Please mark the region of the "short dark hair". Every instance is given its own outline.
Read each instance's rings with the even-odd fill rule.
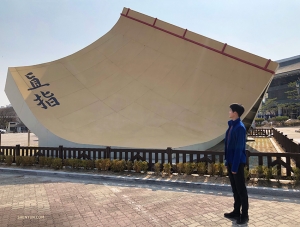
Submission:
[[[234,103],[230,105],[230,107],[233,112],[237,112],[238,116],[240,117],[244,112],[244,108],[241,104],[235,103]]]

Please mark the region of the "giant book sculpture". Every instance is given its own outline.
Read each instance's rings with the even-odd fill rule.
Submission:
[[[245,108],[245,116],[254,116],[253,110],[268,87],[278,66],[276,62],[263,58],[181,28],[131,10],[124,8],[116,25],[105,35],[87,47],[67,57],[47,63],[22,67],[9,67],[5,91],[17,114],[30,130],[39,137],[39,146],[99,147],[104,146],[135,148],[163,148],[203,150],[209,148],[222,140],[227,126],[229,104],[235,102],[243,104]]]

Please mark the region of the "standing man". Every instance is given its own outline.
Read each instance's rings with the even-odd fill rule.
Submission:
[[[244,224],[249,221],[248,210],[249,206],[248,201],[248,196],[247,189],[245,183],[244,173],[244,169],[246,162],[246,153],[245,149],[246,145],[246,130],[244,125],[240,119],[241,116],[244,112],[244,106],[235,103],[230,105],[229,115],[230,121],[228,121],[229,128],[226,132],[225,141],[225,166],[227,166],[229,176],[231,184],[233,194],[234,198],[234,209],[232,212],[223,214],[227,218],[237,218],[237,224]]]

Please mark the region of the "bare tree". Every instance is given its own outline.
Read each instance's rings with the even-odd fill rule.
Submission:
[[[5,129],[8,125],[9,122],[19,122],[19,119],[16,113],[12,107],[8,107],[4,108],[0,108],[0,128]]]

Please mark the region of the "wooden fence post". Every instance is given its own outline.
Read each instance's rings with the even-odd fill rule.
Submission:
[[[16,156],[20,156],[20,145],[18,145],[20,144],[16,145],[15,151],[13,157],[13,162],[16,162]]]
[[[294,160],[296,163],[296,167],[300,168],[300,157],[296,156],[298,157],[294,158]]]
[[[105,154],[106,152],[105,156],[107,157],[104,157],[110,159],[111,147],[106,147],[106,151]],[[131,158],[132,158],[132,157],[131,156]]]
[[[172,148],[170,147],[168,147],[167,150],[168,160],[168,164],[169,162],[172,167]]]
[[[58,151],[59,152],[58,157],[62,159],[63,159],[63,147],[64,146],[60,145]]]
[[[293,139],[289,139],[289,147],[290,151],[288,152],[295,153],[296,153],[294,149],[293,150],[293,146],[294,144]]]

